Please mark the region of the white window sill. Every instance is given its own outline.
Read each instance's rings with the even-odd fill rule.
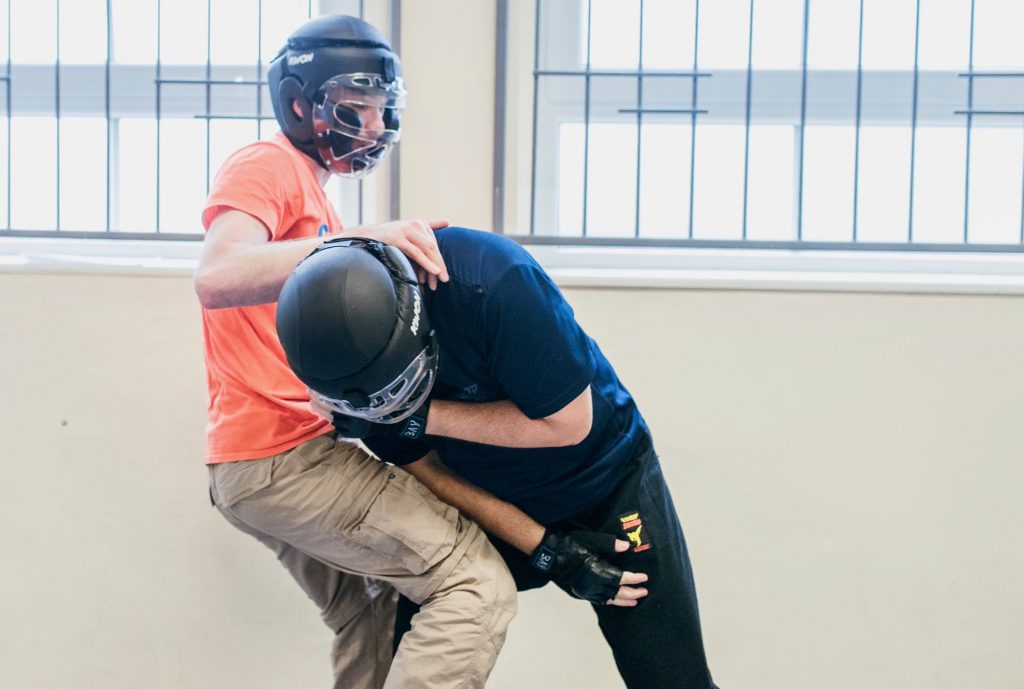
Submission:
[[[1024,253],[996,254],[827,251],[803,251],[723,249],[678,249],[583,247],[562,247],[542,245],[525,245],[561,287],[571,287],[864,292],[998,294],[1024,295]]]
[[[203,246],[201,241],[166,241],[38,238],[0,238],[0,272],[17,272],[51,274],[91,274],[165,276],[192,276]]]
[[[862,292],[982,294],[1024,295],[1024,254],[964,254],[952,253],[780,251],[725,249],[677,249],[527,246],[561,287]],[[200,241],[88,240],[36,238],[0,238],[0,272],[8,273],[191,276],[203,247]]]

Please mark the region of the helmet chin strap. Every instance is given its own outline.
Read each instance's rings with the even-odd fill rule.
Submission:
[[[331,169],[322,158],[317,148],[312,142],[308,143],[300,143],[290,139],[292,144],[302,153],[313,160],[318,166],[327,171],[333,173]]]

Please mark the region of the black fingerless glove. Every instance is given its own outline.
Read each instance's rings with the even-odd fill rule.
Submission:
[[[332,424],[338,433],[339,437],[353,439],[361,439],[369,436],[376,424],[366,420],[346,415],[336,412],[332,412]]]
[[[615,598],[618,592],[622,571],[583,546],[571,535],[550,530],[546,530],[542,541],[529,557],[533,567],[546,574],[561,587],[577,597],[598,605],[602,605]]]
[[[356,439],[361,439],[371,436],[379,436],[396,437],[408,440],[419,440],[425,433],[430,404],[429,397],[413,414],[398,423],[388,424],[375,423],[367,420],[341,414],[336,412],[332,413],[332,423],[340,437]]]

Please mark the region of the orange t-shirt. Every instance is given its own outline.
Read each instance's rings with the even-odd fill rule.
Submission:
[[[267,457],[285,451],[331,430],[331,425],[308,408],[309,396],[305,385],[290,371],[275,326],[276,302],[257,306],[202,310],[205,356],[209,392],[206,460],[208,464]],[[235,152],[222,166],[212,186],[201,219],[206,230],[223,210],[236,209],[257,218],[271,231],[270,241],[304,238],[341,230],[340,220],[304,156],[279,132],[272,140],[253,143]]]

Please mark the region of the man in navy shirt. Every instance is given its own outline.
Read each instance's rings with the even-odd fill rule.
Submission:
[[[622,676],[631,689],[714,688],[705,659],[693,580],[683,534],[644,420],[599,347],[579,326],[570,307],[548,275],[518,244],[498,235],[450,227],[435,234],[451,280],[422,295],[401,255],[374,242],[355,240],[328,242],[298,267],[284,287],[278,308],[278,328],[289,362],[344,437],[359,437],[381,459],[403,467],[445,500],[478,521],[493,536],[521,591],[542,586],[552,579],[577,596],[591,600]],[[599,534],[614,534],[624,540],[614,547]],[[610,566],[580,546],[585,546],[608,558]]]

